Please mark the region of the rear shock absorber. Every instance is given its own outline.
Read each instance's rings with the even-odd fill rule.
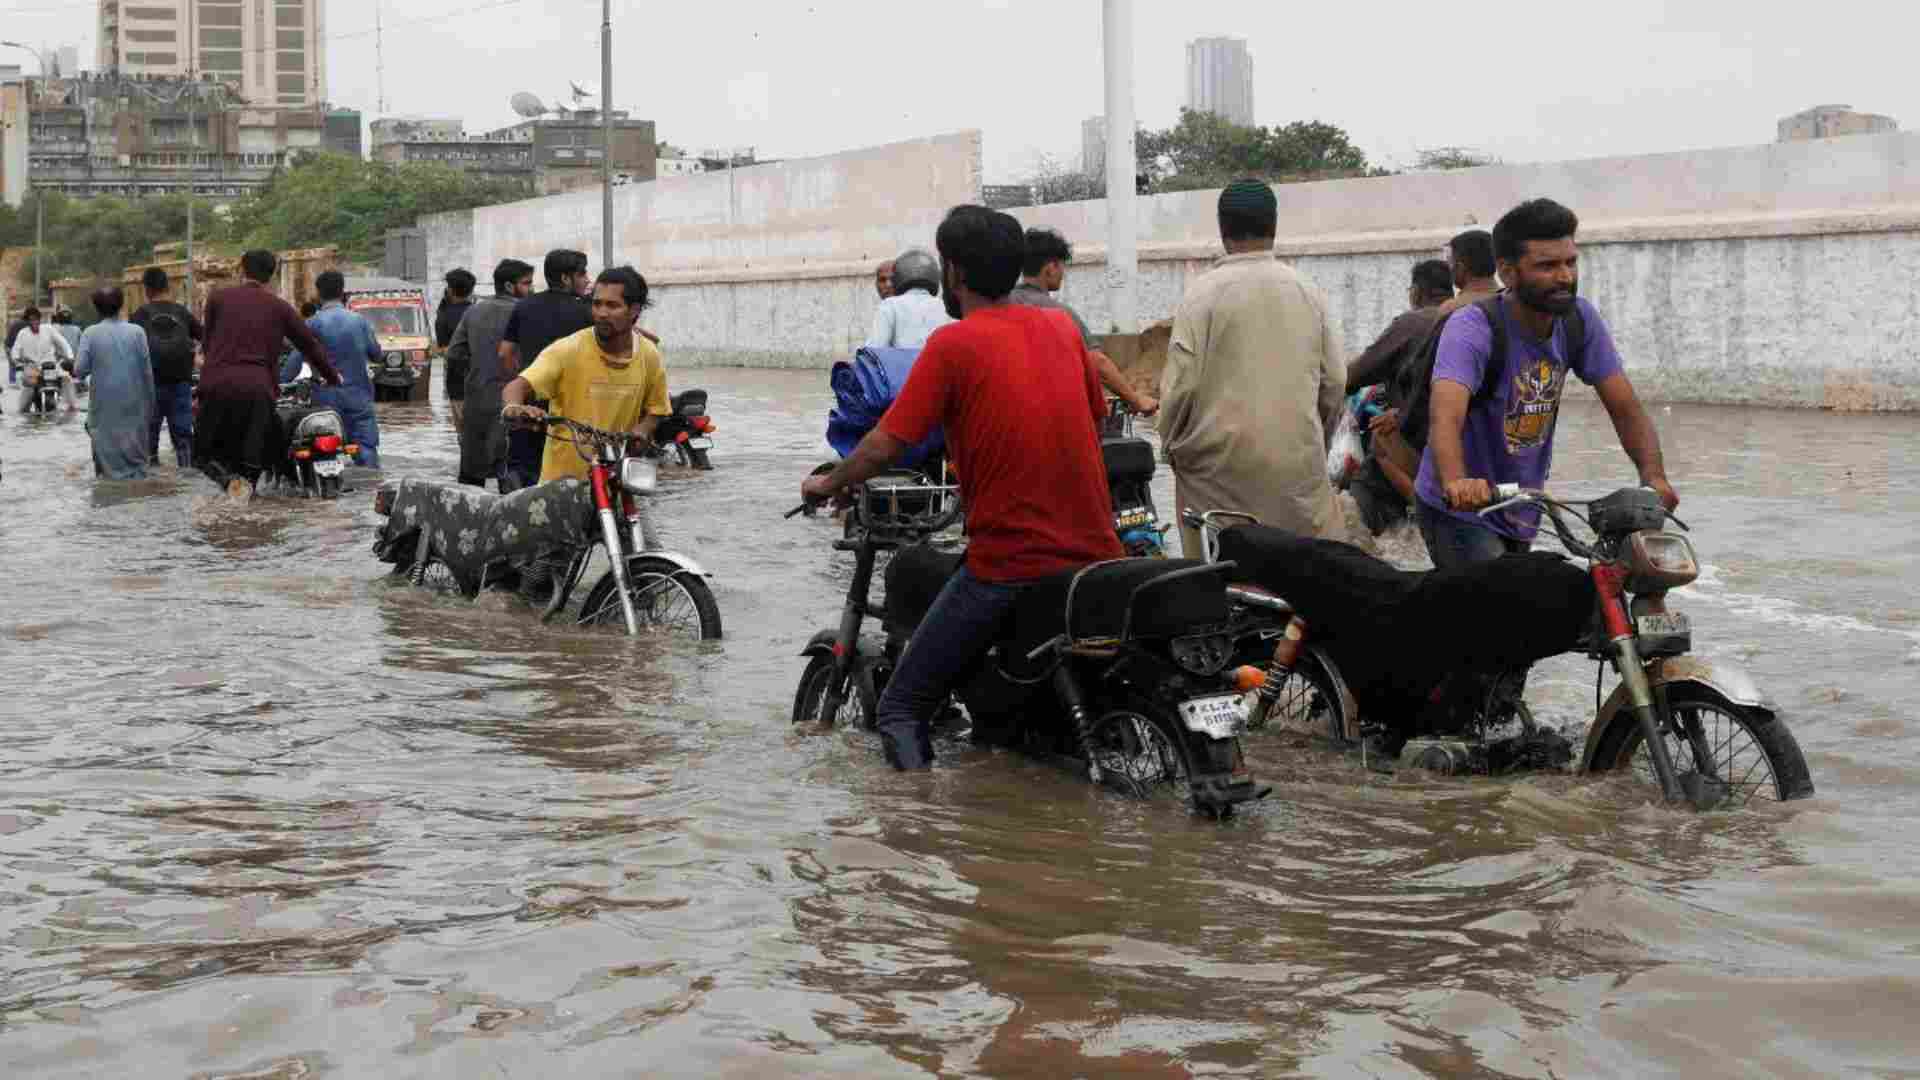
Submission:
[[[1290,617],[1265,671],[1265,678],[1257,693],[1257,706],[1248,723],[1249,728],[1258,730],[1266,725],[1270,711],[1278,701],[1280,688],[1292,673],[1305,643],[1307,623],[1297,615]]]
[[[1082,694],[1066,663],[1059,663],[1053,674],[1053,683],[1059,699],[1066,707],[1072,723],[1078,747],[1087,762],[1089,780],[1096,785],[1102,783],[1103,773],[1095,755],[1092,737],[1094,720]]]

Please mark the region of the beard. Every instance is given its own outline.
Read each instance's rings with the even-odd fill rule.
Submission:
[[[602,349],[609,352],[624,339],[630,337],[630,331],[623,332],[608,324],[596,322],[593,327],[596,338]]]
[[[1529,307],[1558,316],[1564,315],[1573,309],[1578,293],[1577,279],[1570,287],[1563,291],[1554,286],[1539,288],[1522,283],[1515,289],[1518,299]]]

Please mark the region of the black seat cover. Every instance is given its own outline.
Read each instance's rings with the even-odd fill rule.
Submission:
[[[947,582],[964,562],[964,552],[943,551],[923,543],[899,549],[886,568],[884,574],[887,625],[892,629],[910,632],[918,626]]]
[[[1223,577],[1219,574],[1198,574],[1147,588],[1134,610],[1130,628],[1126,624],[1129,601],[1137,588],[1177,572],[1207,565],[1197,560],[1137,558],[1107,561],[1085,568],[1071,586],[1067,615],[1069,632],[1078,640],[1120,637],[1124,628],[1134,637],[1162,637],[1175,636],[1226,622],[1228,616]]]
[[[1155,471],[1154,453],[1151,444],[1144,439],[1136,437],[1107,437],[1102,440],[1102,453],[1110,489],[1117,490],[1127,486],[1143,484],[1151,480]]]
[[[707,402],[708,394],[704,389],[695,388],[686,390],[672,397],[670,401],[671,413],[678,414],[688,402],[703,405]]]
[[[1264,526],[1238,526],[1220,534],[1220,557],[1237,562],[1236,578],[1260,585],[1287,600],[1309,625],[1309,640],[1330,652],[1364,709],[1416,707],[1439,682],[1454,671],[1495,675],[1575,648],[1594,613],[1594,592],[1587,573],[1554,552],[1530,552],[1449,571],[1404,572],[1347,544],[1298,536]]]

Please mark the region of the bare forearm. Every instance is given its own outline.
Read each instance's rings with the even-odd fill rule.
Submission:
[[[648,415],[643,417],[632,427],[632,433],[638,440],[651,441],[661,417],[654,415]]]
[[[1642,482],[1666,481],[1663,454],[1657,430],[1644,408],[1635,401],[1612,416],[1614,425],[1623,448],[1636,467]]]
[[[1124,401],[1133,404],[1136,395],[1131,385],[1114,361],[1102,350],[1093,350],[1090,354],[1097,374],[1103,386]]]
[[[906,444],[880,430],[875,430],[862,439],[851,456],[840,462],[829,476],[829,484],[834,491],[862,483],[888,469],[907,449]]]
[[[503,406],[514,406],[526,404],[530,396],[531,388],[525,379],[516,377],[506,384],[502,391]]]

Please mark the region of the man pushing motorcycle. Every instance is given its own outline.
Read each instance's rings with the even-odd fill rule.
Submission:
[[[964,566],[946,583],[878,701],[876,720],[888,760],[899,769],[924,769],[932,765],[931,720],[958,676],[993,646],[1023,589],[1041,580],[1124,554],[1115,534],[1097,425],[1105,414],[1104,396],[1079,334],[1064,312],[1010,304],[1006,298],[1020,279],[1025,255],[1025,233],[1016,218],[980,206],[964,205],[951,210],[936,232],[946,310],[959,321],[940,328],[929,338],[900,394],[872,432],[832,472],[804,480],[800,493],[808,504],[833,499],[880,473],[938,428],[943,428],[967,509],[970,540]]]
[[[1446,319],[1434,356],[1430,381],[1428,440],[1416,481],[1419,521],[1434,566],[1444,569],[1490,560],[1529,547],[1538,529],[1538,509],[1516,509],[1482,519],[1476,512],[1492,503],[1495,484],[1516,483],[1527,489],[1543,489],[1549,471],[1559,405],[1569,371],[1594,387],[1644,485],[1655,489],[1670,510],[1680,501],[1666,475],[1658,434],[1624,371],[1608,327],[1592,304],[1578,298],[1576,214],[1550,199],[1534,199],[1509,211],[1492,230],[1495,253],[1507,292],[1458,309]]]

